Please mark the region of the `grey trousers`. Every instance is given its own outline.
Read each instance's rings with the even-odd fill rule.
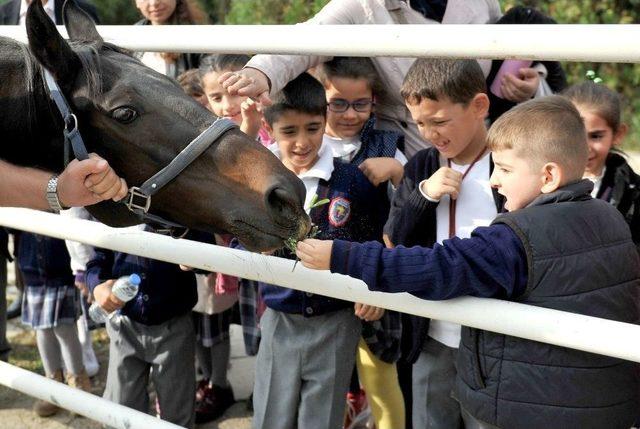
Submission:
[[[138,323],[125,316],[115,316],[105,325],[110,338],[109,365],[104,399],[144,412],[149,412],[148,382],[151,375],[156,391],[162,419],[187,428],[193,428],[195,413],[195,336],[190,312],[184,315],[174,318],[162,324],[149,326]]]
[[[7,281],[7,260],[4,256],[0,255],[0,360],[7,362],[11,348],[6,336],[7,322],[7,301],[6,297]]]
[[[254,412],[253,427],[257,429],[342,429],[347,392],[354,366],[357,344],[361,334],[361,321],[355,316],[352,307],[327,314],[308,318],[267,309],[261,319],[262,338],[256,361],[256,374],[254,390]]]
[[[459,429],[464,428],[460,405],[451,395],[455,382],[457,372],[456,367],[456,361],[457,349],[451,348],[429,337],[418,359],[413,368],[413,403],[412,407],[413,417],[413,429]]]

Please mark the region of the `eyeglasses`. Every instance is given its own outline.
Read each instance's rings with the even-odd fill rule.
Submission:
[[[372,99],[360,99],[350,102],[344,99],[333,99],[328,102],[328,109],[333,112],[338,113],[343,113],[347,111],[351,106],[356,112],[365,113],[370,111],[375,104]]]

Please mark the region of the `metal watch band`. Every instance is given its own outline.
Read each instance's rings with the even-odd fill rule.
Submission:
[[[46,199],[51,209],[56,212],[63,210],[63,208],[58,197],[57,191],[58,179],[58,175],[53,175],[49,180],[47,184],[46,193]]]

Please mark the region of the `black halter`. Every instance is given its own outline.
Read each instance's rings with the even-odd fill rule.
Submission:
[[[217,118],[212,125],[194,139],[166,166],[146,181],[139,187],[130,187],[127,196],[119,202],[125,205],[128,209],[139,217],[141,223],[151,224],[157,232],[168,234],[175,237],[182,237],[188,232],[188,228],[150,213],[151,197],[176,177],[200,155],[225,133],[238,126],[228,118]],[[44,81],[50,97],[55,104],[62,117],[64,124],[64,159],[65,167],[70,161],[70,146],[77,160],[89,159],[89,155],[78,128],[78,120],[76,116],[71,110],[65,98],[50,72],[43,68]]]

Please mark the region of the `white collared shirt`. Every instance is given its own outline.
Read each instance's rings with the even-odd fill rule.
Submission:
[[[55,0],[48,0],[46,4],[44,5],[44,9],[47,14],[55,24],[55,6],[54,4]],[[26,0],[21,0],[20,12],[19,25],[24,25],[26,20],[26,16],[27,10],[29,5]],[[32,0],[37,1],[39,0]]]
[[[597,198],[597,195],[602,184],[602,182],[606,169],[606,165],[602,170],[601,174],[598,176],[583,176],[583,178],[591,180],[594,185],[593,189],[591,193],[592,198]]]
[[[333,154],[330,147],[324,144],[323,144],[318,153],[319,158],[311,168],[305,172],[296,176],[301,179],[306,189],[305,204],[303,204],[308,215],[311,200],[317,192],[319,181],[321,179],[328,181],[332,174],[334,169],[333,158]],[[267,147],[278,159],[281,159],[281,154],[277,143],[274,143]]]
[[[333,157],[338,158],[344,162],[349,162],[353,159],[360,149],[362,145],[361,139],[357,136],[350,139],[342,139],[337,137],[333,137],[325,133],[323,137],[323,146],[330,146],[333,153]],[[394,158],[404,166],[407,162],[407,158],[405,156],[400,150],[396,149]]]

